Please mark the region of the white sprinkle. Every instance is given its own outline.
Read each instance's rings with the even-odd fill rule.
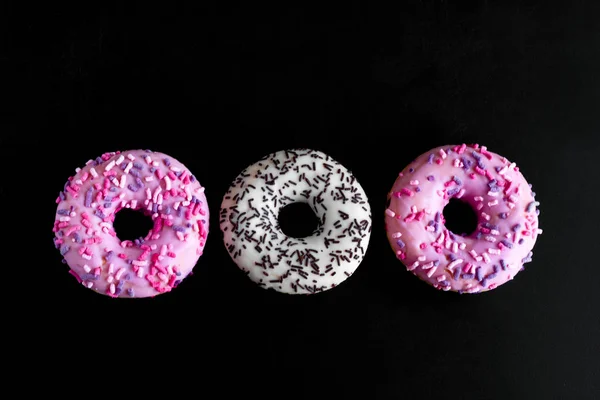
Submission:
[[[411,212],[414,214],[418,213],[417,212],[417,208],[416,205],[413,205],[411,208]]]
[[[115,292],[115,286],[113,282],[112,284],[111,282],[110,287],[109,289],[111,294],[114,294]]]
[[[163,179],[164,179],[165,183],[165,190],[171,190],[171,180],[168,175],[165,175]]]
[[[183,205],[185,207],[189,206],[191,204],[190,201],[186,200],[187,201],[184,201],[180,204]]]
[[[387,210],[385,211],[387,215],[393,218],[396,215],[394,211],[388,208],[389,209],[385,209]]]
[[[415,261],[413,264],[408,267],[409,272],[410,271],[413,271],[415,269],[419,266],[419,261]]]
[[[436,240],[436,243],[441,244],[444,240],[444,232],[442,231]]]
[[[496,192],[488,191],[487,195],[493,197],[497,197],[499,196],[499,192]]]
[[[159,205],[162,205],[163,201],[163,196],[162,194],[158,194],[157,202],[155,202]]]
[[[511,202],[507,202],[507,205],[511,210],[515,208],[515,204]]]
[[[430,232],[434,232],[435,230],[436,229],[432,226],[425,226],[425,230]]]
[[[453,253],[457,253],[458,251],[458,243],[456,242],[455,241],[452,245],[452,251]]]
[[[153,196],[152,200],[156,203],[158,199],[158,194],[161,193],[162,189],[159,185],[155,190]]]
[[[83,267],[84,271],[87,273],[88,273],[92,270],[91,269],[86,263]]]
[[[501,233],[497,230],[491,230],[490,233],[491,235],[495,235],[496,236],[500,234]]]
[[[145,158],[146,163],[149,165],[153,164],[152,163],[152,160],[150,156],[148,155],[146,155]]]
[[[153,249],[153,251],[157,249],[158,245],[157,247],[157,244],[151,244],[150,247],[152,251]]]
[[[118,281],[119,280],[125,271],[125,268],[123,267],[119,269],[115,275],[115,277]]]
[[[194,190],[198,193],[204,193],[205,189],[204,187],[199,187]]]
[[[118,199],[122,200],[125,196],[126,194],[127,193],[123,192],[119,194]]]
[[[457,259],[453,261],[446,267],[450,270],[454,270],[452,269],[457,265],[462,263],[463,261],[463,259]]]
[[[105,171],[110,171],[115,165],[115,160],[113,160],[105,167]]]
[[[431,209],[427,208],[425,208],[424,211],[427,215],[430,215],[432,211]]]
[[[124,161],[125,157],[121,154],[117,159],[115,162],[116,165],[119,165]]]
[[[392,238],[396,239],[401,237],[402,235],[402,233],[400,232],[396,232],[392,234]]]
[[[444,197],[444,192],[442,190],[438,190],[436,193],[439,195],[437,196]]]
[[[127,157],[129,160],[133,161],[137,158],[131,154],[128,154]]]
[[[431,278],[437,269],[437,267],[432,267],[434,268],[431,268],[427,274],[427,277]]]
[[[173,206],[174,210],[176,210],[177,211],[180,205],[180,202],[178,201],[176,202],[175,202]]]
[[[483,197],[481,196],[475,196],[474,199],[474,201],[479,202],[483,201]]]
[[[422,262],[426,260],[426,256],[422,255],[417,258],[418,260],[418,261]]]
[[[108,273],[111,274],[114,272],[114,264],[112,263],[110,263],[108,269]]]
[[[146,199],[151,199],[152,197],[151,189],[150,188],[146,188]]]
[[[71,218],[67,216],[62,216],[64,217],[60,217],[59,220],[61,222],[65,222],[70,221]]]
[[[488,253],[493,255],[497,255],[501,254],[501,251],[499,249],[489,248],[488,251]]]
[[[171,166],[170,169],[171,171],[176,172],[180,172],[181,170],[181,169],[175,166]]]
[[[153,203],[152,202],[148,202],[147,210],[150,211],[152,211],[153,205]]]
[[[485,221],[489,221],[491,217],[487,214],[485,212],[481,212],[481,216],[485,219],[487,220]]]
[[[98,173],[96,172],[95,168],[92,167],[90,170],[90,173],[93,177],[94,178],[98,177]]]
[[[76,173],[79,173],[81,170],[81,168],[77,167],[75,170]]]
[[[150,182],[154,180],[154,177],[152,175],[148,175],[150,176],[147,176],[144,178],[146,182]]]
[[[81,257],[87,260],[91,260],[92,258],[91,256],[84,253],[84,254],[81,255]]]
[[[148,265],[148,261],[133,260],[132,263],[132,265],[143,267]]]
[[[78,185],[82,185],[83,183],[84,182],[80,179],[78,179],[74,182]]]
[[[165,274],[164,274],[161,272],[160,271],[157,275],[160,280],[167,283],[168,279]]]
[[[98,225],[102,227],[110,228],[112,226],[107,222],[102,222]]]
[[[93,286],[93,282],[91,281],[86,282],[88,283],[84,283],[84,285],[88,288],[92,288]]]
[[[430,262],[426,264],[421,267],[423,270],[427,270],[432,268],[434,264],[433,260],[432,262]]]
[[[412,180],[408,183],[410,183],[410,185],[415,186],[419,185],[419,181],[417,180]]]
[[[452,244],[452,241],[448,238],[446,238],[445,243],[445,247],[446,249],[450,249]]]
[[[464,250],[466,247],[466,242],[465,244],[464,242],[460,244],[459,247],[460,250]]]
[[[483,259],[486,264],[489,263],[490,263],[491,260],[487,253],[483,252],[485,253],[482,253],[482,255]]]
[[[543,232],[544,231],[540,228],[539,228],[536,230],[537,234],[542,234]]]
[[[126,167],[124,171],[124,174],[128,174],[130,170],[131,170],[133,166],[133,162],[129,162]]]
[[[496,242],[496,238],[492,236],[488,235],[487,234],[484,238],[486,241],[491,242]]]
[[[502,176],[503,175],[508,171],[509,166],[507,165],[503,167],[498,173],[498,174]]]
[[[475,259],[477,259],[478,254],[477,253],[474,249],[473,249],[469,251],[469,254]]]
[[[144,268],[142,267],[140,267],[137,272],[137,276],[139,277],[143,277],[144,272]]]
[[[184,236],[182,232],[177,231],[176,234],[179,240],[181,241],[185,241],[185,240]]]
[[[157,161],[153,161],[152,164],[153,167],[157,167],[159,166],[159,162]]]
[[[131,200],[130,205],[132,209],[136,209],[137,205],[137,201],[138,200],[135,199]]]
[[[111,182],[114,186],[118,187],[119,185],[119,181],[116,177],[112,177]]]
[[[441,155],[442,159],[446,159],[447,155],[445,151],[442,149],[440,149],[439,154]]]
[[[439,276],[435,279],[439,282],[443,282],[442,281],[446,280],[446,276],[445,275],[441,275]]]
[[[463,189],[462,187],[456,196],[454,197],[459,198],[460,198],[464,195],[465,191],[464,187]]]

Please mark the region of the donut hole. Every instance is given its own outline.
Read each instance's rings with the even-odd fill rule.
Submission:
[[[278,217],[279,227],[285,235],[296,238],[303,238],[312,235],[319,225],[319,221],[314,212],[307,203],[299,202],[289,204],[281,209]]]
[[[118,238],[122,241],[127,240],[133,241],[140,238],[145,238],[153,227],[153,222],[150,215],[146,214],[143,210],[133,210],[125,207],[116,213],[114,223],[114,228]]]
[[[477,229],[477,215],[471,205],[459,199],[451,198],[443,211],[443,216],[445,220],[445,225],[448,230],[457,235],[464,236],[472,234]]]

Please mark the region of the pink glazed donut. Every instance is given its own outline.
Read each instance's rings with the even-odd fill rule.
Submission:
[[[147,150],[134,150],[123,152],[111,152],[89,161],[68,180],[56,201],[58,206],[53,230],[55,234],[54,242],[76,279],[86,287],[99,293],[114,297],[150,297],[167,292],[178,285],[192,270],[202,253],[206,242],[209,226],[209,214],[203,187],[182,163],[164,154]],[[113,223],[116,214],[123,208],[139,210],[151,217],[154,223],[153,229],[143,238],[121,241],[116,234]]]
[[[512,279],[532,257],[532,251],[538,235],[543,232],[538,227],[539,204],[535,199],[535,194],[515,164],[503,157],[488,151],[485,146],[461,144],[438,147],[421,155],[400,173],[388,195],[389,204],[385,212],[385,222],[388,239],[397,256],[413,274],[438,289],[463,293],[477,293],[491,290]],[[460,199],[470,205],[477,213],[478,223],[476,230],[472,234],[461,236],[449,231],[445,226],[443,211],[451,198]]]

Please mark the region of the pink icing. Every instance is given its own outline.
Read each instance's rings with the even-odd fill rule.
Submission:
[[[162,153],[139,150],[106,153],[94,161],[90,161],[70,178],[57,200],[58,206],[54,225],[55,243],[70,268],[70,272],[83,285],[99,293],[114,297],[150,297],[170,291],[190,273],[203,252],[209,228],[209,214],[203,187],[182,163]],[[116,213],[123,208],[137,209],[151,216],[155,226],[142,241],[122,241],[117,237],[113,224]]]
[[[388,239],[397,256],[410,271],[424,281],[440,290],[464,293],[474,293],[492,290],[513,278],[522,269],[524,263],[531,261],[532,251],[538,235],[542,233],[538,226],[539,203],[534,200],[535,195],[516,165],[503,157],[488,151],[485,146],[463,144],[438,147],[421,155],[400,173],[388,195],[389,205],[385,213],[385,222]],[[465,237],[449,232],[444,225],[443,210],[453,196],[467,203],[477,212],[478,224],[475,232]]]

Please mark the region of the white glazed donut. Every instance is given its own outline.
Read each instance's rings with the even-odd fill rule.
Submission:
[[[243,170],[233,182],[223,198],[220,213],[220,227],[223,233],[225,245],[232,259],[249,278],[263,288],[289,294],[312,294],[325,291],[338,285],[351,276],[361,262],[368,247],[372,226],[370,207],[364,190],[350,171],[324,153],[308,149],[283,150],[266,156],[256,163]],[[318,217],[319,225],[310,237],[295,238],[285,235],[280,228],[278,218],[280,210],[287,205],[300,202],[307,203]]]

